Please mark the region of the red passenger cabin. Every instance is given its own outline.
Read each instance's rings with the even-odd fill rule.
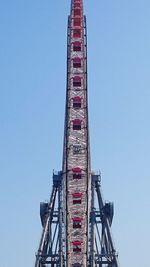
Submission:
[[[76,41],[74,42],[73,43],[73,51],[81,51],[81,42]]]
[[[81,11],[80,7],[76,7],[75,9],[74,7],[74,17],[79,16],[81,16]]]
[[[81,30],[79,29],[74,29],[73,32],[73,37],[76,38],[81,38]]]
[[[77,57],[73,58],[73,68],[81,68],[81,58]]]
[[[79,76],[74,76],[73,79],[73,86],[76,87],[81,87],[81,77]]]
[[[81,243],[83,242],[76,240],[78,241],[74,241],[72,242],[73,246],[73,252],[81,252]]]
[[[81,228],[82,224],[81,222],[81,218],[77,217],[73,217],[75,218],[72,218],[73,222],[73,228],[76,229]]]
[[[81,130],[81,122],[83,122],[79,119],[74,119],[73,122],[73,130]]]
[[[78,8],[79,7],[80,8],[81,7],[80,2],[75,2],[74,4],[74,8]]]
[[[73,108],[78,109],[76,108],[81,108],[81,97],[77,96],[72,98],[73,100]]]
[[[81,169],[77,167],[78,168],[74,168],[72,169],[73,175],[73,179],[81,179],[81,172],[82,170]]]
[[[74,0],[74,8],[78,8],[79,7],[80,9],[81,5],[80,0]]]
[[[82,193],[78,192],[76,192],[72,194],[73,200],[73,204],[81,204],[82,200]]]
[[[81,25],[81,19],[79,18],[74,18],[73,22],[73,26],[76,27],[80,27]]]

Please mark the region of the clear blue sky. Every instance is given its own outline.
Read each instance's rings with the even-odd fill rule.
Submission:
[[[51,175],[53,169],[61,170],[63,136],[66,72],[66,30],[67,18],[70,8],[70,0],[29,0],[0,1],[0,143],[0,210],[1,214],[0,227],[0,267],[22,267],[33,266],[41,232],[41,228],[39,216],[39,205],[40,201],[48,200],[51,189]],[[134,267],[149,266],[150,214],[150,77],[150,1],[146,0],[85,0],[85,8],[88,24],[88,51],[90,129],[91,141],[92,169],[102,171],[102,179],[103,193],[106,200],[113,200],[115,204],[115,215],[113,225],[113,234],[120,261],[121,267]]]

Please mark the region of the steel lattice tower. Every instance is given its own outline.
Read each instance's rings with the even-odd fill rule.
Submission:
[[[83,14],[83,0],[71,0],[71,12],[68,18],[67,49],[67,77],[65,121],[63,159],[62,170],[56,174],[53,174],[53,187],[49,203],[41,203],[40,212],[42,225],[43,229],[39,247],[36,257],[35,267],[48,267],[52,266],[65,267],[94,267],[98,266],[103,267],[118,267],[117,256],[114,247],[110,231],[113,215],[113,204],[108,202],[104,203],[101,194],[101,176],[91,173],[89,136],[88,115],[87,75],[87,43],[86,18]],[[97,202],[97,209],[95,204]]]

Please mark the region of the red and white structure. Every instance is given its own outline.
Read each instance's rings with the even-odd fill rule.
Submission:
[[[83,12],[83,0],[73,0],[71,4],[71,13],[68,19],[68,41],[67,48],[68,46],[67,57],[67,84],[66,107],[64,145],[63,179],[64,183],[63,189],[64,195],[64,208],[65,220],[66,242],[67,262],[68,266],[77,262],[85,266],[87,261],[88,239],[88,232],[89,210],[90,201],[89,197],[90,183],[90,164],[89,145],[88,122],[88,112],[87,89],[87,46],[86,25],[86,21]],[[75,196],[80,194],[80,201],[75,203]],[[80,222],[79,224],[74,223],[77,217]]]
[[[91,174],[88,114],[87,74],[87,43],[86,18],[83,14],[83,0],[72,0],[70,16],[68,18],[67,47],[67,75],[66,98],[65,124],[64,135],[63,159],[62,170],[57,174],[53,174],[53,187],[49,203],[41,203],[40,213],[43,230],[38,251],[36,258],[35,267],[114,267],[118,267],[117,257],[111,235],[110,229],[113,216],[113,206],[111,202],[104,203],[101,194],[100,175]],[[97,208],[95,202],[95,198],[97,198]]]

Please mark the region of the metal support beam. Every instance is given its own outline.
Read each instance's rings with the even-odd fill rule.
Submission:
[[[49,203],[41,203],[41,210],[40,210],[42,226],[43,226],[42,234],[39,246],[38,252],[36,256],[36,258],[35,267],[47,267],[45,266],[63,267],[64,265],[62,248],[63,250],[62,237],[62,227],[63,223],[62,220],[62,173],[60,172],[57,174],[53,174],[53,186],[51,195]]]
[[[111,233],[111,229],[110,229],[112,221],[113,215],[113,207],[112,203],[108,203],[108,202],[104,203],[102,198],[101,187],[101,179],[100,175],[93,175],[92,178],[92,184],[95,188],[94,189],[95,193],[95,197],[97,197],[97,199],[98,207],[95,207],[95,213],[94,211],[95,216],[93,216],[95,219],[95,244],[96,252],[94,257],[95,259],[95,266],[97,266],[118,267],[118,263],[116,251],[114,247],[114,246]]]

